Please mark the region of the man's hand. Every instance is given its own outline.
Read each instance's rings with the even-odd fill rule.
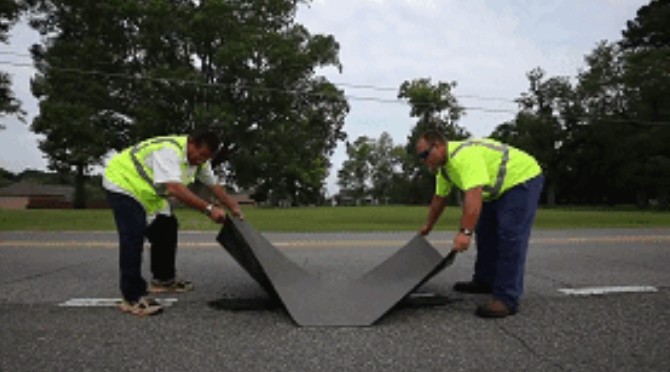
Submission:
[[[232,215],[241,219],[244,219],[244,215],[241,210],[237,202],[232,199],[225,191],[221,185],[216,184],[209,187],[217,197],[221,204],[229,209]]]
[[[457,251],[458,252],[462,252],[468,249],[471,241],[472,237],[463,233],[458,233],[454,239],[453,244],[453,250]]]
[[[216,206],[211,209],[211,211],[208,216],[213,221],[218,223],[222,223],[224,222],[226,217],[226,213],[224,209]]]
[[[239,207],[239,205],[231,210],[231,213],[234,214],[232,215],[241,219],[244,219],[244,215]]]

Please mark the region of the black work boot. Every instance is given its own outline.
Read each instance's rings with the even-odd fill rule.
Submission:
[[[517,313],[517,309],[511,308],[503,303],[502,301],[495,299],[491,299],[485,304],[478,306],[476,310],[476,315],[483,318],[503,318]]]

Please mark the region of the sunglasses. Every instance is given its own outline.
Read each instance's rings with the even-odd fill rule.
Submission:
[[[419,153],[418,156],[420,160],[426,160],[432,150],[434,146],[435,145],[431,145],[429,148]]]

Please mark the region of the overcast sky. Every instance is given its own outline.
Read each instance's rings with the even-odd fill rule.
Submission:
[[[454,81],[458,84],[454,92],[460,103],[468,109],[460,124],[476,136],[487,136],[499,124],[512,118],[516,109],[513,100],[528,88],[526,73],[539,65],[550,76],[575,76],[584,65],[583,58],[602,40],[619,40],[625,25],[648,0],[315,0],[308,6],[300,6],[297,18],[311,33],[332,34],[340,44],[340,57],[343,67],[342,73],[332,67],[318,72],[345,90],[351,107],[344,129],[351,141],[362,135],[375,138],[385,131],[391,134],[395,144],[404,144],[415,122],[409,115],[409,107],[401,102],[385,102],[395,100],[402,81],[429,77],[434,83]],[[9,72],[13,77],[13,89],[31,118],[36,115],[37,105],[29,90],[29,80],[33,73],[31,68],[14,65],[31,62],[26,49],[38,40],[37,34],[22,23],[11,29],[10,45],[0,44],[0,70]],[[11,118],[0,118],[7,129],[0,132],[0,167],[17,173],[27,168],[46,169],[46,162],[37,147],[37,137],[28,130],[28,126]],[[333,168],[327,182],[329,192],[336,193],[336,173],[345,157],[343,143],[332,158]],[[376,89],[363,89],[356,86],[370,86]]]

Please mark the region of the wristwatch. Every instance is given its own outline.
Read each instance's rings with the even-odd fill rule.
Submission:
[[[460,228],[459,232],[464,235],[469,236],[469,237],[473,235],[474,231],[466,228]]]
[[[208,204],[206,207],[206,214],[209,216],[211,216],[212,211],[214,207],[214,205],[212,204]]]

